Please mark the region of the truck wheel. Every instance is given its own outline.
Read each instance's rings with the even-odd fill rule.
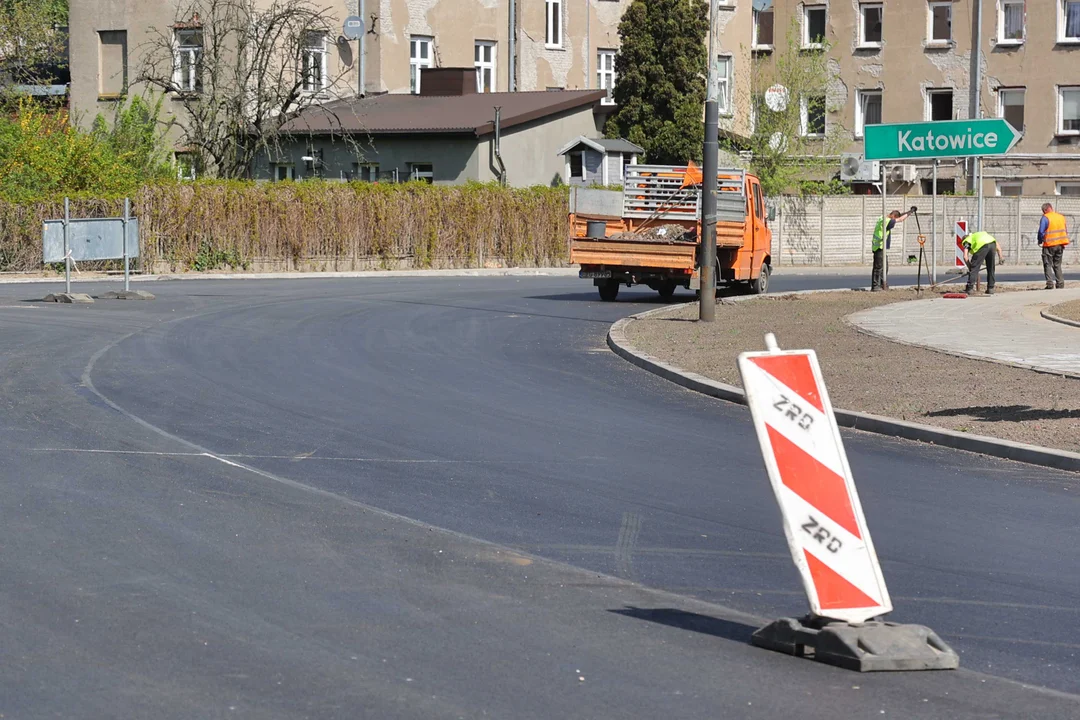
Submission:
[[[620,286],[616,280],[610,280],[605,284],[598,286],[598,290],[602,301],[608,302],[612,302],[616,300]]]
[[[661,283],[655,288],[659,294],[661,298],[666,300],[671,298],[674,295],[677,285],[674,281],[666,281]]]
[[[768,292],[771,269],[770,265],[766,264],[762,264],[759,276],[758,278],[750,282],[750,290],[752,294],[761,295]]]

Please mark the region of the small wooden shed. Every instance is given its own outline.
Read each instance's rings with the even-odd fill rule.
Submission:
[[[588,138],[581,136],[572,141],[560,150],[559,154],[565,158],[565,179],[568,185],[574,186],[603,185],[622,185],[625,166],[637,164],[638,157],[643,153],[644,149],[626,140],[618,139]]]

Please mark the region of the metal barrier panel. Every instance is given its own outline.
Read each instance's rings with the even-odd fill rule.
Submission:
[[[72,219],[68,224],[68,244],[73,261],[85,261],[119,259],[124,257],[124,222],[121,218]],[[63,262],[65,258],[64,245],[64,222],[60,220],[45,220],[43,232],[43,263]],[[137,219],[132,218],[128,221],[127,242],[127,257],[134,258],[139,256],[139,229]]]

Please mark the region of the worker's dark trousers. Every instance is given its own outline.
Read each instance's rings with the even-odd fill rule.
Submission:
[[[1056,284],[1057,288],[1064,288],[1064,278],[1062,268],[1062,263],[1065,245],[1056,245],[1042,248],[1042,258],[1045,280],[1047,286],[1051,286]]]
[[[979,249],[971,258],[969,265],[969,272],[966,289],[968,291],[974,288],[977,280],[979,271],[984,261],[985,261],[987,269],[987,290],[992,290],[995,285],[996,247],[996,242],[991,242]]]
[[[884,289],[885,278],[884,277],[884,250],[873,250],[872,289]]]

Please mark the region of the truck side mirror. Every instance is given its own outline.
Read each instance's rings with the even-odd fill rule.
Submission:
[[[769,206],[767,209],[767,219],[770,223],[775,221],[777,213],[775,206]]]

